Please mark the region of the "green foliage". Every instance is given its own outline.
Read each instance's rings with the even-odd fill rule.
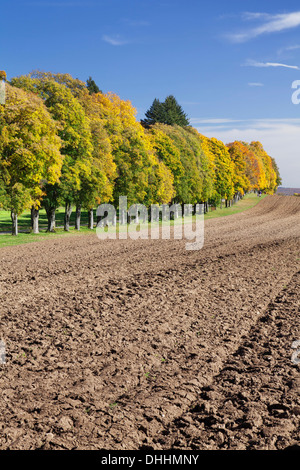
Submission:
[[[151,106],[147,112],[145,113],[146,119],[142,120],[141,122],[144,127],[151,126],[155,124],[156,123],[164,123],[164,116],[163,103],[162,103],[156,98],[155,98]]]
[[[173,143],[178,150],[180,154],[181,163],[184,170],[180,182],[176,196],[175,201],[181,203],[197,203],[201,198],[202,182],[198,170],[195,156],[186,138],[186,131],[182,128],[178,126],[171,126],[163,125],[164,132],[172,139]]]
[[[87,80],[86,85],[88,90],[90,94],[98,93],[101,92],[101,91],[95,82],[92,78],[93,77],[89,77]]]
[[[159,160],[164,163],[167,168],[171,171],[173,178],[173,184],[175,192],[175,195],[180,193],[180,188],[181,180],[184,174],[184,168],[181,162],[180,153],[179,149],[175,146],[172,140],[163,130],[163,126],[156,125],[148,131],[154,150]]]
[[[214,171],[213,163],[210,159],[209,155],[206,151],[201,135],[195,129],[164,125],[157,124],[148,132],[152,133],[158,153],[163,160],[173,173],[174,181],[174,185],[176,193],[174,198],[175,202],[182,203],[196,203],[207,200],[212,190]]]
[[[278,187],[282,185],[282,179],[280,175],[280,171],[275,159],[273,157],[269,157],[271,158],[272,166],[274,170],[276,175],[276,179],[274,191],[275,193],[275,189],[276,191]]]
[[[165,124],[170,125],[176,125],[184,127],[189,125],[189,121],[181,106],[178,103],[173,95],[169,95],[165,100],[163,104],[163,108],[164,114]]]
[[[171,126],[176,125],[184,127],[189,125],[189,121],[181,106],[178,103],[173,95],[169,95],[162,104],[158,99],[154,99],[153,103],[147,112],[145,113],[146,119],[142,120],[141,122],[144,127],[146,127],[159,123],[166,124]]]
[[[5,186],[4,182],[1,177],[0,180],[0,209],[6,207],[7,205],[7,195]]]

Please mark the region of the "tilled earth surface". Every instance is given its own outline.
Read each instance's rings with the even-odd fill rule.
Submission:
[[[6,362],[0,366],[0,449],[107,449],[111,450],[168,449],[254,449],[277,450],[299,445],[300,383],[297,351],[291,347],[300,337],[299,296],[300,268],[300,198],[285,196],[268,196],[252,209],[236,215],[207,221],[205,225],[205,245],[200,251],[187,251],[185,240],[100,240],[94,235],[77,236],[0,249],[0,336],[6,347]]]

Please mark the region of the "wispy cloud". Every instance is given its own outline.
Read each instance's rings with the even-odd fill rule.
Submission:
[[[102,39],[109,44],[115,46],[122,46],[127,44],[130,42],[127,40],[123,39],[118,35],[113,36],[103,35]]]
[[[263,87],[264,85],[263,83],[257,82],[252,82],[248,83],[248,86],[253,87]]]
[[[242,14],[242,18],[245,20],[249,20],[264,19],[268,19],[272,18],[272,15],[268,14],[269,13],[257,12],[243,12]]]
[[[298,66],[294,65],[289,65],[280,63],[270,62],[259,62],[254,60],[248,59],[243,66],[249,66],[262,68],[275,67],[281,67],[291,69],[300,70],[300,69]]]
[[[255,38],[261,35],[285,31],[300,26],[300,10],[295,12],[282,14],[273,15],[269,15],[264,13],[244,13],[243,16],[245,19],[252,20],[265,20],[259,26],[239,32],[240,33],[230,34],[228,37],[234,42],[244,42],[250,39]]]
[[[300,118],[268,118],[246,119],[218,118],[191,118],[190,121],[194,124],[205,124],[212,125],[211,129],[221,128],[228,127],[232,128],[231,123],[239,123],[238,126],[240,128],[249,128],[249,125],[262,128],[279,125],[300,125]]]
[[[150,26],[150,22],[149,21],[141,20],[132,20],[128,18],[124,18],[120,20],[120,21],[125,24],[132,27],[141,27]]]
[[[56,7],[54,8],[60,7],[64,8],[71,7],[80,7],[97,6],[97,3],[93,2],[85,1],[87,2],[81,1],[57,1],[49,2],[51,1],[43,2],[36,2],[32,1],[34,2],[28,2],[25,4],[29,6],[40,7]]]
[[[201,118],[191,118],[190,120],[191,124],[213,124],[211,125],[220,124],[229,124],[233,123],[242,122],[241,120],[237,120],[229,118],[207,118],[209,119]]]
[[[278,55],[281,55],[286,52],[290,52],[293,51],[298,50],[300,49],[300,45],[290,45],[292,46],[288,46],[280,48],[277,52]]]

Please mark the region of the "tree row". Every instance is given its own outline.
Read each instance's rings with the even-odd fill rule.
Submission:
[[[71,214],[74,209],[76,213],[75,229],[80,230],[80,215],[83,208],[89,211],[89,228],[94,226],[93,209],[102,203],[111,202],[117,206],[119,196],[126,196],[129,204],[141,203],[148,207],[152,204],[186,204],[207,203],[217,206],[223,199],[227,203],[251,190],[259,190],[272,194],[281,182],[278,168],[274,159],[267,154],[259,142],[246,143],[237,141],[226,145],[215,138],[207,138],[189,125],[173,97],[168,97],[163,108],[159,105],[160,119],[149,122],[149,117],[140,122],[136,119],[136,110],[129,101],[125,101],[113,93],[102,93],[91,78],[85,83],[66,74],[34,72],[28,75],[17,77],[6,83],[6,95],[5,104],[0,106],[0,207],[10,211],[12,220],[12,234],[18,234],[18,215],[31,208],[33,233],[39,233],[38,218],[41,207],[47,211],[48,231],[55,231],[55,212],[61,205],[65,207],[64,229],[69,231]]]

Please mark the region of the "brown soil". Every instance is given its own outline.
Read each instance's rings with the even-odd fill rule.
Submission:
[[[1,297],[0,338],[6,343],[6,363],[0,366],[0,449],[186,449],[282,449],[299,444],[300,389],[299,366],[292,362],[292,343],[300,338],[299,297],[300,267],[300,198],[269,196],[252,209],[237,215],[207,221],[205,227],[205,247],[199,251],[186,251],[185,241],[141,240],[99,241],[95,235],[60,239],[0,249],[0,293]]]

